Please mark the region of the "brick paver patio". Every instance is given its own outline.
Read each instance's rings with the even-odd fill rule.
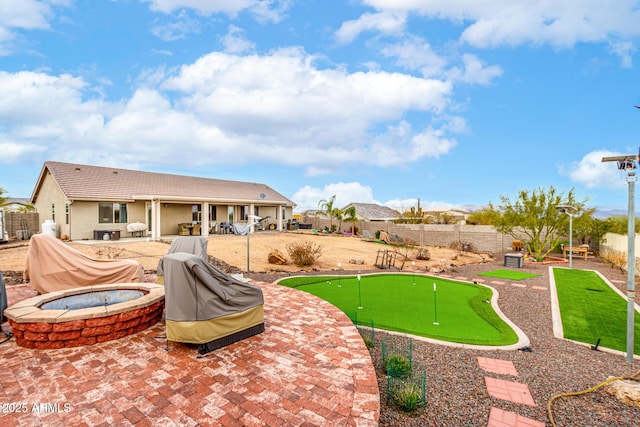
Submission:
[[[163,322],[146,330],[122,339],[89,346],[56,350],[35,350],[17,346],[14,339],[0,345],[3,367],[0,371],[0,403],[10,405],[0,416],[3,425],[20,426],[43,425],[51,426],[84,425],[188,426],[339,425],[375,426],[378,422],[380,405],[377,381],[371,358],[357,330],[343,313],[331,305],[309,294],[267,283],[259,282],[265,297],[265,332],[198,358],[196,348],[170,342],[168,352]],[[10,304],[35,294],[27,285],[7,286]]]

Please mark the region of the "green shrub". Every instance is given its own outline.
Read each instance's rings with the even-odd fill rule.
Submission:
[[[363,335],[363,340],[367,348],[370,349],[374,347],[375,346],[374,342],[371,338],[364,336]]]
[[[294,264],[299,267],[309,266],[314,265],[317,260],[322,254],[322,246],[309,241],[303,241],[301,242],[291,243],[287,245],[287,249],[289,257]]]
[[[407,358],[397,354],[392,354],[384,360],[384,366],[386,374],[398,378],[405,378],[409,376],[412,368],[411,361]]]
[[[404,382],[392,390],[392,398],[394,403],[407,412],[413,411],[425,405],[420,387],[413,383],[408,382]]]

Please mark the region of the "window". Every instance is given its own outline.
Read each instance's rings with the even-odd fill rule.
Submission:
[[[128,222],[127,213],[127,207],[126,203],[99,203],[99,223],[124,223]]]
[[[229,223],[233,224],[234,216],[234,208],[233,206],[229,206],[228,209],[228,219]]]
[[[215,221],[217,218],[217,214],[216,212],[217,210],[215,205],[209,205],[209,221]]]
[[[65,213],[66,223],[68,226],[69,222],[69,209],[70,211],[69,203],[66,203],[65,206]]]
[[[195,222],[201,222],[202,220],[202,206],[203,205],[200,204],[196,205],[192,205],[192,221]]]
[[[240,216],[240,220],[246,221],[248,220],[249,210],[249,206],[242,206],[241,209]]]
[[[55,222],[55,204],[52,204],[51,207],[51,211],[52,221]]]

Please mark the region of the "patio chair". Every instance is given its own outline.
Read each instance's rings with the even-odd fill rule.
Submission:
[[[191,235],[195,236],[199,236],[201,233],[201,225],[198,223],[197,223],[193,225],[193,227],[191,231]]]
[[[189,236],[190,234],[190,229],[184,223],[180,223],[178,224],[179,228],[179,235],[182,236]]]

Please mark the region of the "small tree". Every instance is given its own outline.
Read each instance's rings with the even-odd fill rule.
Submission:
[[[355,234],[355,225],[353,225],[358,223],[356,208],[354,205],[350,205],[342,211],[343,217],[343,221],[347,222],[352,223],[350,230],[351,230],[352,234]]]
[[[500,217],[501,213],[497,210],[489,203],[489,207],[481,209],[470,214],[466,219],[466,223],[470,225],[493,225]]]
[[[4,188],[0,187],[0,207],[6,204],[7,200],[8,199],[2,196],[6,193],[6,190]]]
[[[523,190],[518,193],[518,199],[513,202],[506,196],[501,196],[502,206],[502,215],[496,219],[495,227],[499,231],[510,235],[515,239],[520,239],[522,234],[527,235],[526,246],[527,250],[537,259],[542,259],[559,244],[562,235],[568,235],[569,221],[569,216],[557,210],[557,205],[568,204],[575,207],[578,214],[586,212],[584,206],[586,199],[582,202],[577,201],[572,188],[565,198],[562,193],[557,194],[553,185],[546,190],[541,188],[531,191]]]
[[[338,208],[334,207],[336,195],[334,195],[329,199],[324,199],[320,200],[318,205],[321,211],[316,212],[316,216],[325,216],[329,218],[329,230],[333,232],[333,219],[341,216],[341,212]]]

